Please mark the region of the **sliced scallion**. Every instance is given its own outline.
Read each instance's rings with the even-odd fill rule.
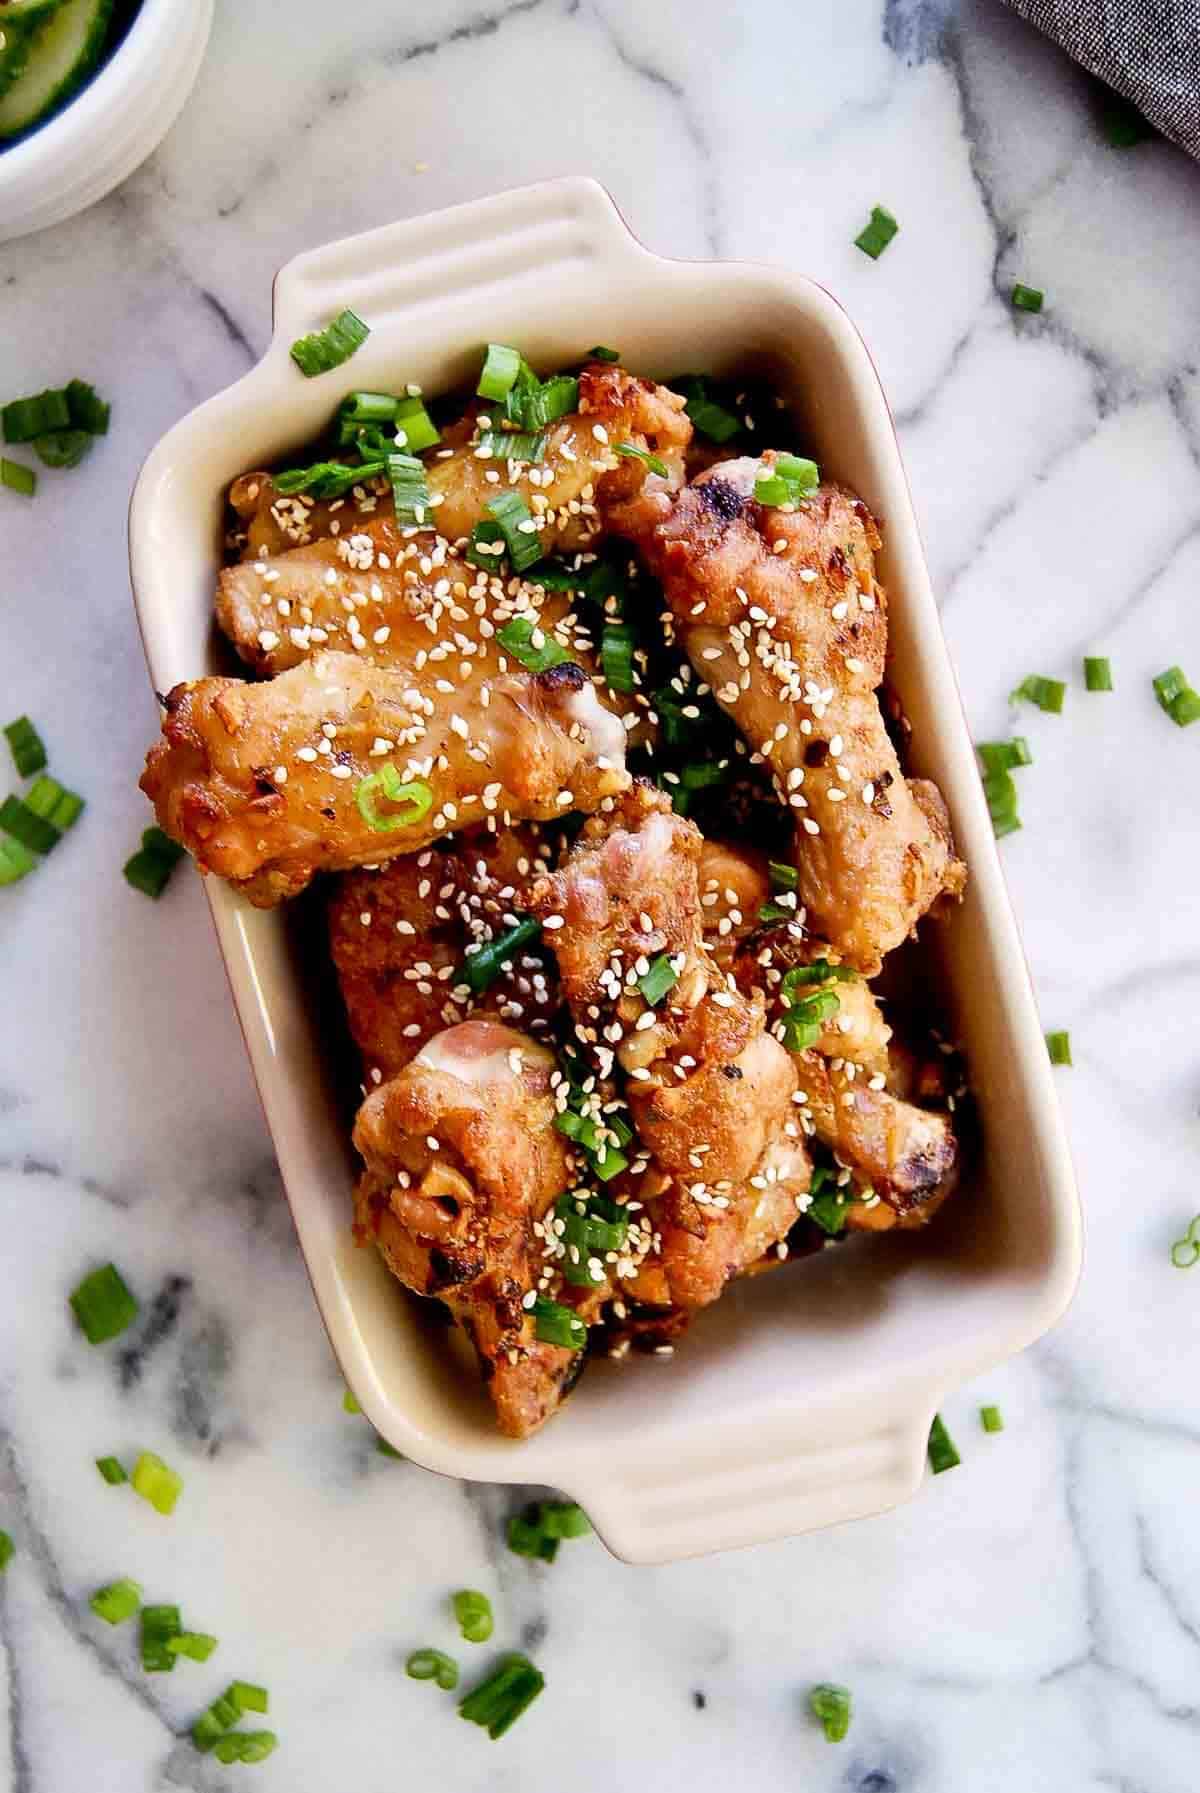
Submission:
[[[477,387],[478,396],[493,402],[501,402],[506,398],[516,380],[522,364],[522,357],[516,349],[503,345],[489,343]]]
[[[155,1452],[143,1451],[137,1460],[131,1478],[133,1489],[162,1515],[169,1516],[173,1511],[183,1487],[183,1480],[180,1474],[168,1466]]]
[[[5,727],[3,732],[8,741],[18,775],[24,779],[46,768],[47,756],[45,746],[38,732],[27,716],[21,716]]]
[[[809,1694],[809,1708],[813,1715],[821,1724],[826,1740],[831,1743],[843,1741],[848,1732],[851,1716],[851,1696],[849,1690],[842,1686],[834,1684],[818,1684],[812,1688]]]
[[[1011,302],[1014,308],[1035,314],[1042,311],[1044,300],[1044,292],[1018,282],[1011,288]]]
[[[754,494],[756,501],[767,506],[776,507],[789,503],[797,504],[814,495],[819,487],[820,475],[818,465],[813,460],[789,454],[779,454],[773,463],[763,467],[755,481]]]
[[[99,398],[92,384],[74,378],[65,389],[71,425],[94,436],[107,434],[111,415],[111,404]]]
[[[609,364],[617,364],[620,360],[620,355],[618,351],[600,344],[591,348],[587,355],[587,360]]]
[[[494,982],[518,951],[539,941],[542,934],[542,924],[535,916],[525,916],[515,925],[474,952],[466,955],[460,967],[459,976],[476,994],[480,994]]]
[[[579,1350],[586,1344],[587,1326],[571,1308],[545,1297],[538,1296],[531,1311],[535,1322],[535,1336],[539,1341],[561,1346],[573,1350]]]
[[[21,444],[33,441],[37,436],[71,427],[72,420],[67,389],[48,389],[39,394],[7,402],[0,411],[0,423],[5,441],[11,444]]]
[[[1046,1034],[1046,1043],[1051,1063],[1057,1066],[1072,1066],[1070,1039],[1068,1031],[1054,1031]]]
[[[203,1662],[208,1660],[218,1646],[219,1641],[214,1635],[182,1630],[178,1635],[167,1639],[166,1647],[173,1656],[185,1656],[192,1660]]]
[[[993,1434],[1003,1431],[1004,1425],[1001,1409],[995,1405],[985,1405],[980,1408],[980,1417],[982,1428],[986,1433]]]
[[[854,240],[855,246],[873,259],[877,259],[889,245],[899,230],[898,221],[887,208],[875,204],[872,208],[868,223]]]
[[[96,1460],[96,1467],[105,1482],[110,1485],[120,1485],[126,1483],[129,1479],[126,1471],[118,1459],[112,1456],[108,1456]]]
[[[42,463],[52,469],[70,469],[78,465],[91,449],[94,439],[91,433],[82,429],[69,429],[43,434],[34,439],[33,447]]]
[[[1088,692],[1111,692],[1113,688],[1111,665],[1108,658],[1085,656],[1083,662],[1085,685]]]
[[[1152,682],[1158,703],[1179,727],[1185,727],[1200,719],[1200,695],[1190,685],[1186,676],[1177,664],[1154,678]],[[0,825],[3,819],[0,813]]]
[[[556,375],[542,382],[523,364],[520,374],[505,399],[506,414],[509,421],[526,431],[537,430],[578,409],[578,379],[567,375]]]
[[[524,1655],[514,1654],[507,1657],[489,1677],[460,1702],[458,1710],[461,1717],[486,1729],[495,1741],[511,1727],[544,1688],[544,1677]]]
[[[86,1276],[68,1298],[81,1328],[89,1342],[94,1345],[107,1341],[125,1331],[136,1318],[139,1310],[137,1302],[114,1265],[110,1263]]]
[[[464,1640],[476,1643],[486,1642],[492,1635],[495,1626],[491,1604],[486,1595],[474,1590],[460,1590],[452,1596],[453,1611]]]
[[[704,376],[683,376],[671,382],[672,387],[684,394],[686,413],[697,431],[711,441],[722,444],[740,432],[743,426],[740,419],[732,412],[710,397]]]
[[[356,805],[363,819],[373,831],[386,832],[415,826],[427,815],[433,804],[433,792],[428,785],[420,781],[403,782],[395,766],[389,762],[378,771],[362,779],[355,788]],[[381,813],[376,806],[380,796],[393,804],[406,806],[397,813]]]
[[[504,491],[499,497],[487,501],[486,508],[502,532],[513,569],[516,573],[521,573],[542,558],[543,551],[538,530],[527,505],[516,490]]]
[[[1046,713],[1058,714],[1062,712],[1066,690],[1065,683],[1039,675],[1028,675],[1010,694],[1010,704],[1023,700],[1031,702]]]
[[[845,1229],[845,1216],[851,1200],[848,1190],[840,1187],[834,1174],[825,1166],[818,1166],[813,1170],[809,1192],[809,1203],[804,1211],[805,1217],[815,1224],[830,1238],[837,1238]]]
[[[649,969],[637,980],[638,988],[647,1004],[654,1007],[658,1005],[677,982],[678,974],[668,954],[664,952],[658,955],[650,962]]]
[[[114,1626],[128,1620],[138,1611],[141,1604],[142,1589],[137,1582],[128,1578],[122,1578],[98,1589],[89,1599],[89,1606],[92,1612],[109,1624]]]
[[[411,455],[417,455],[440,442],[440,433],[430,417],[422,399],[418,396],[408,396],[397,401],[393,419],[397,446],[402,447]]]
[[[541,1502],[539,1508],[539,1523],[544,1534],[559,1539],[572,1539],[591,1534],[592,1529],[591,1523],[583,1509],[575,1502]]]
[[[614,452],[620,456],[636,459],[642,462],[650,472],[664,478],[669,477],[669,468],[664,460],[649,450],[631,443],[623,442],[614,445]]]
[[[1200,1260],[1200,1215],[1195,1215],[1189,1224],[1184,1235],[1172,1244],[1170,1254],[1171,1262],[1174,1267],[1182,1269],[1192,1269]]]
[[[406,1672],[409,1677],[418,1680],[434,1680],[442,1690],[452,1690],[458,1685],[459,1669],[454,1659],[443,1651],[432,1648],[424,1648],[411,1652],[406,1661]]]
[[[12,1537],[7,1531],[0,1529],[0,1573],[4,1572],[15,1555],[15,1547]]]
[[[160,897],[176,864],[185,856],[185,850],[155,825],[143,831],[141,848],[123,866],[123,876],[131,886],[154,900]]]
[[[606,682],[611,689],[623,694],[632,694],[636,689],[637,683],[634,667],[636,635],[632,625],[621,623],[606,623],[602,632],[600,657],[602,673]]]
[[[306,494],[320,500],[332,500],[342,497],[355,487],[386,472],[388,467],[387,458],[381,457],[357,464],[335,461],[321,461],[306,467],[281,471],[273,476],[274,489],[286,496]]]
[[[39,863],[37,857],[17,841],[0,835],[0,887],[15,883],[30,873]]]
[[[33,814],[50,825],[60,836],[72,827],[85,807],[85,801],[44,772],[35,781],[26,794],[25,803]]]
[[[277,1748],[278,1739],[276,1734],[268,1730],[255,1731],[231,1731],[219,1736],[212,1746],[214,1756],[221,1762],[227,1765],[237,1762],[254,1764],[264,1760]]]
[[[30,497],[36,495],[37,483],[37,475],[35,470],[22,463],[0,457],[0,485],[23,496]]]
[[[551,633],[527,617],[517,616],[496,631],[496,641],[523,666],[534,673],[541,673],[554,666],[568,661],[570,657]]]
[[[492,429],[481,432],[477,446],[480,457],[524,463],[540,463],[544,458],[547,442],[547,438],[544,432],[505,431]]]
[[[311,378],[333,370],[351,358],[368,338],[371,330],[353,310],[345,309],[322,330],[302,337],[293,342],[290,349],[291,358],[305,376]]]
[[[141,1660],[143,1669],[150,1673],[174,1671],[176,1658],[168,1646],[169,1640],[182,1634],[179,1605],[148,1605],[141,1608]]]
[[[391,482],[397,522],[417,526],[432,523],[430,497],[424,464],[413,454],[397,453],[388,456],[387,470]]]
[[[928,1456],[932,1472],[938,1474],[959,1465],[961,1459],[940,1415],[936,1413],[931,1425],[927,1449]]]

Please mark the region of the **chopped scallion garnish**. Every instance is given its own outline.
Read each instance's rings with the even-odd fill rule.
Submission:
[[[516,490],[504,491],[499,497],[487,501],[486,508],[502,532],[513,569],[516,573],[521,573],[542,558],[543,551],[537,527],[527,505]]]
[[[1170,1255],[1173,1267],[1190,1270],[1200,1259],[1200,1214],[1192,1219],[1183,1237],[1172,1243]]]
[[[982,1426],[985,1432],[992,1434],[1001,1432],[1005,1428],[1000,1408],[995,1405],[985,1405],[980,1408],[980,1417]]]
[[[776,507],[789,503],[795,505],[814,495],[820,484],[819,468],[813,460],[789,454],[779,454],[773,463],[762,467],[755,481],[754,496],[757,502],[770,507]]]
[[[59,836],[73,826],[85,807],[85,801],[75,793],[67,789],[44,772],[35,781],[26,794],[25,803],[34,815],[51,826]]]
[[[252,1711],[259,1714],[266,1714],[269,1709],[269,1691],[261,1685],[248,1683],[239,1680],[232,1682],[228,1691],[228,1695],[238,1707],[241,1713]]]
[[[119,1335],[136,1319],[139,1310],[137,1302],[114,1265],[110,1263],[86,1276],[69,1297],[75,1316],[89,1343],[96,1345]]]
[[[207,1661],[218,1646],[219,1641],[214,1635],[188,1631],[182,1631],[178,1635],[167,1639],[166,1647],[173,1656],[182,1655],[199,1662]]]
[[[559,1539],[572,1539],[591,1534],[592,1529],[591,1523],[583,1509],[575,1502],[541,1502],[539,1506],[539,1523],[544,1534]]]
[[[661,458],[649,450],[630,443],[619,443],[614,445],[614,452],[622,457],[639,459],[652,472],[661,477],[665,478],[669,476],[669,468]]]
[[[0,835],[0,887],[14,883],[26,876],[36,867],[39,862],[35,855],[15,840]]]
[[[381,456],[358,464],[335,461],[321,461],[307,467],[282,471],[273,476],[273,484],[278,492],[287,496],[306,494],[320,500],[333,500],[344,496],[355,487],[386,472],[388,466],[387,457]]]
[[[1200,719],[1200,695],[1190,685],[1186,676],[1177,664],[1154,678],[1152,682],[1158,703],[1179,727],[1185,727]],[[0,813],[0,826],[4,820]]]
[[[75,379],[67,383],[66,393],[71,425],[76,428],[85,430],[94,436],[107,434],[111,412],[111,405],[99,398],[92,384]]]
[[[1083,662],[1085,685],[1088,692],[1111,692],[1113,688],[1111,666],[1109,658],[1085,656]]]
[[[0,423],[5,441],[11,444],[27,443],[44,434],[70,428],[72,421],[68,391],[64,388],[47,390],[39,394],[7,402],[0,411]]]
[[[1006,742],[979,743],[976,748],[983,766],[983,785],[995,834],[998,839],[1021,828],[1021,824],[1017,810],[1017,787],[1011,775],[1011,769],[1032,763],[1032,756],[1026,738],[1017,736]]]
[[[278,1740],[276,1734],[267,1730],[255,1731],[232,1731],[219,1736],[212,1745],[213,1753],[220,1762],[227,1765],[237,1762],[255,1764],[265,1759],[276,1749]]]
[[[686,401],[685,410],[695,429],[711,441],[722,444],[740,432],[743,426],[740,419],[732,412],[709,396],[706,379],[702,376],[682,376],[670,382],[672,388],[683,393]]]
[[[148,1605],[141,1608],[141,1663],[146,1672],[172,1672],[176,1664],[176,1657],[168,1647],[169,1640],[181,1634],[180,1609],[178,1605]]]
[[[396,446],[404,448],[410,455],[418,455],[440,441],[440,433],[430,417],[422,399],[418,396],[408,396],[397,401],[393,420]]]
[[[837,1238],[845,1229],[845,1219],[851,1198],[848,1190],[839,1186],[836,1175],[826,1166],[818,1166],[813,1171],[809,1192],[809,1204],[804,1211],[805,1217],[814,1223],[830,1238]]]
[[[461,1701],[458,1710],[461,1717],[487,1729],[490,1737],[495,1741],[511,1727],[543,1689],[545,1685],[544,1677],[524,1655],[514,1654],[507,1657],[492,1675]]]
[[[427,815],[433,804],[433,792],[428,785],[420,781],[403,782],[395,766],[389,762],[378,771],[362,779],[355,788],[356,804],[363,819],[373,831],[384,832],[415,826]],[[381,813],[375,806],[380,795],[389,802],[407,806],[395,814]]]
[[[128,1620],[137,1612],[141,1604],[142,1589],[137,1582],[128,1578],[122,1578],[98,1589],[89,1599],[89,1606],[92,1612],[109,1624],[114,1626]]]
[[[33,447],[42,463],[52,469],[70,469],[78,465],[90,450],[94,439],[91,433],[82,429],[68,429],[41,435],[34,439]]]
[[[538,1296],[531,1311],[535,1322],[535,1336],[539,1341],[578,1351],[586,1344],[587,1326],[571,1308],[542,1296]]]
[[[35,495],[37,487],[37,475],[35,470],[20,462],[15,462],[0,456],[0,484],[22,496],[31,497]]]
[[[1069,1033],[1064,1030],[1046,1033],[1046,1043],[1051,1063],[1055,1065],[1072,1066],[1071,1050]]]
[[[491,1604],[486,1595],[474,1590],[460,1590],[452,1596],[453,1611],[464,1640],[476,1643],[486,1642],[492,1635],[495,1626]]]
[[[192,1736],[197,1748],[204,1752],[212,1749],[236,1724],[246,1711],[266,1712],[268,1708],[267,1690],[245,1683],[234,1681],[200,1716],[191,1727]],[[268,1732],[254,1733],[237,1733],[242,1738],[273,1738],[270,1747],[274,1747],[273,1734]],[[241,1757],[247,1760],[261,1758],[255,1757]]]
[[[361,1414],[362,1408],[352,1391],[348,1389],[343,1394],[342,1406],[345,1412],[355,1415]]]
[[[1013,307],[1030,313],[1040,313],[1043,307],[1044,292],[1018,282],[1013,285],[1011,292],[1011,300]]]
[[[36,729],[27,716],[21,716],[5,727],[3,732],[8,740],[18,775],[24,779],[46,768],[47,756],[44,744]]]
[[[292,343],[289,354],[305,377],[314,377],[332,370],[348,361],[367,339],[370,333],[369,326],[350,309],[345,309],[322,330],[305,336]]]
[[[183,1487],[183,1480],[180,1474],[171,1468],[154,1452],[144,1451],[139,1456],[131,1478],[133,1489],[162,1515],[167,1516],[172,1513]]]
[[[106,1483],[110,1485],[118,1485],[126,1483],[129,1479],[127,1473],[119,1460],[112,1456],[108,1456],[95,1461],[97,1469]]]
[[[517,616],[496,631],[496,641],[523,666],[534,673],[541,673],[554,666],[568,661],[570,657],[551,633],[539,623],[524,616]]]
[[[397,453],[388,456],[387,469],[392,487],[396,518],[399,523],[418,526],[432,523],[430,497],[424,464],[414,455],[409,453]]]
[[[569,375],[556,375],[542,382],[523,362],[519,375],[505,400],[506,417],[524,431],[538,430],[576,409],[578,404],[578,380]]]
[[[442,1690],[451,1690],[458,1685],[459,1669],[454,1659],[444,1652],[433,1648],[422,1648],[411,1653],[406,1662],[406,1672],[410,1678],[421,1680],[434,1680]]]
[[[648,970],[637,981],[639,989],[646,1003],[652,1007],[657,1006],[677,982],[678,974],[671,961],[670,955],[664,952],[651,961]]]
[[[959,1465],[961,1461],[960,1457],[940,1415],[936,1413],[931,1426],[927,1449],[930,1465],[933,1473],[938,1474]]]
[[[495,403],[505,400],[516,380],[522,365],[522,357],[516,349],[503,345],[489,344],[477,387],[477,395]]]
[[[1010,693],[1009,702],[1013,703],[1023,700],[1034,704],[1046,713],[1058,714],[1062,712],[1066,690],[1065,683],[1038,675],[1029,675]]]
[[[798,1053],[810,1050],[820,1038],[827,1024],[840,1008],[840,1000],[834,991],[822,988],[798,1000],[793,1000],[782,1020],[782,1042],[788,1051]]]
[[[15,1555],[15,1546],[11,1536],[7,1531],[0,1529],[0,1573],[4,1572]]]
[[[624,623],[605,623],[601,639],[601,668],[606,682],[611,689],[622,694],[632,694],[636,689],[637,682],[634,669],[634,659],[636,636],[632,626]]]
[[[505,431],[492,429],[481,432],[477,446],[481,458],[489,457],[501,460],[525,463],[539,463],[543,460],[548,439],[544,432]]]
[[[809,1696],[809,1706],[813,1716],[821,1723],[827,1742],[838,1742],[843,1741],[848,1732],[851,1715],[851,1696],[849,1690],[842,1686],[834,1684],[819,1684],[811,1689]]]
[[[588,360],[610,364],[617,364],[620,360],[620,355],[618,351],[601,345],[596,345],[588,353]]]
[[[474,952],[466,955],[460,968],[460,978],[477,994],[482,993],[501,973],[517,952],[541,939],[543,925],[535,916],[524,916],[521,921]]]
[[[143,831],[141,848],[123,866],[123,876],[131,886],[155,900],[160,897],[176,865],[185,855],[185,850],[155,825]]]
[[[854,240],[854,245],[873,259],[877,259],[892,241],[899,229],[898,221],[890,211],[876,204],[872,209],[868,223]]]
[[[1154,129],[1135,105],[1122,94],[1102,83],[1098,105],[1099,120],[1101,132],[1110,146],[1119,149],[1127,149],[1155,136]]]

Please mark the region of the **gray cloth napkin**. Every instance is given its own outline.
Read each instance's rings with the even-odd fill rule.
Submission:
[[[1133,103],[1154,128],[1194,156],[1200,159],[1200,0],[1008,0],[1013,9],[1061,45],[1079,63]]]

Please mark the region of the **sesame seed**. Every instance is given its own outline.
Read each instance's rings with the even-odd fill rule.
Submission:
[[[806,832],[814,836],[820,834],[820,828],[818,823],[810,817],[806,816],[802,818],[802,824]]]

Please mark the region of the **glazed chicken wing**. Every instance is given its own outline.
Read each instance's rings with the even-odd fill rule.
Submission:
[[[584,671],[570,660],[537,674],[506,662],[492,638],[471,661],[444,663],[436,680],[425,676],[418,687],[408,667],[373,668],[354,654],[321,653],[264,684],[212,677],[176,687],[168,696],[161,740],[150,752],[141,782],[165,831],[191,851],[202,869],[233,881],[255,904],[266,907],[300,891],[317,871],[342,870],[419,850],[441,835],[476,821],[548,820],[575,808],[590,811],[625,786],[623,726],[601,704]],[[414,792],[393,804],[382,789],[364,802],[358,786],[387,761]]]
[[[502,1432],[517,1439],[533,1433],[559,1404],[582,1360],[578,1352],[538,1342],[530,1309],[542,1250],[534,1230],[569,1184],[565,1143],[554,1127],[553,1054],[527,1037],[492,1020],[473,1019],[434,1037],[403,1072],[368,1095],[359,1112],[353,1139],[366,1165],[356,1191],[356,1229],[361,1241],[374,1240],[392,1272],[417,1294],[441,1297],[472,1340]]]
[[[873,573],[878,534],[867,507],[841,487],[827,485],[793,509],[764,508],[752,497],[760,462],[741,460],[720,464],[670,500],[660,497],[650,511],[662,519],[634,534],[651,568],[662,580],[680,644],[774,778],[778,795],[793,810],[800,899],[812,929],[860,969],[873,974],[885,953],[905,938],[941,892],[960,892],[965,872],[954,852],[942,799],[933,784],[903,778],[875,692],[883,676],[886,641],[886,598]]]
[[[590,821],[563,867],[534,887],[530,900],[556,956],[580,1042],[593,1053],[603,1076],[615,1057],[628,1076],[626,1095],[639,1138],[655,1162],[653,1220],[660,1244],[632,1286],[638,1298],[687,1307],[704,1306],[718,1297],[728,1279],[783,1239],[807,1201],[810,1168],[792,1103],[797,1081],[789,1057],[765,1029],[763,997],[747,998],[719,972],[704,944],[699,882],[701,838],[693,823],[673,814],[664,794],[640,783],[607,815]],[[665,958],[675,980],[655,1005],[647,1001],[638,982]]]

